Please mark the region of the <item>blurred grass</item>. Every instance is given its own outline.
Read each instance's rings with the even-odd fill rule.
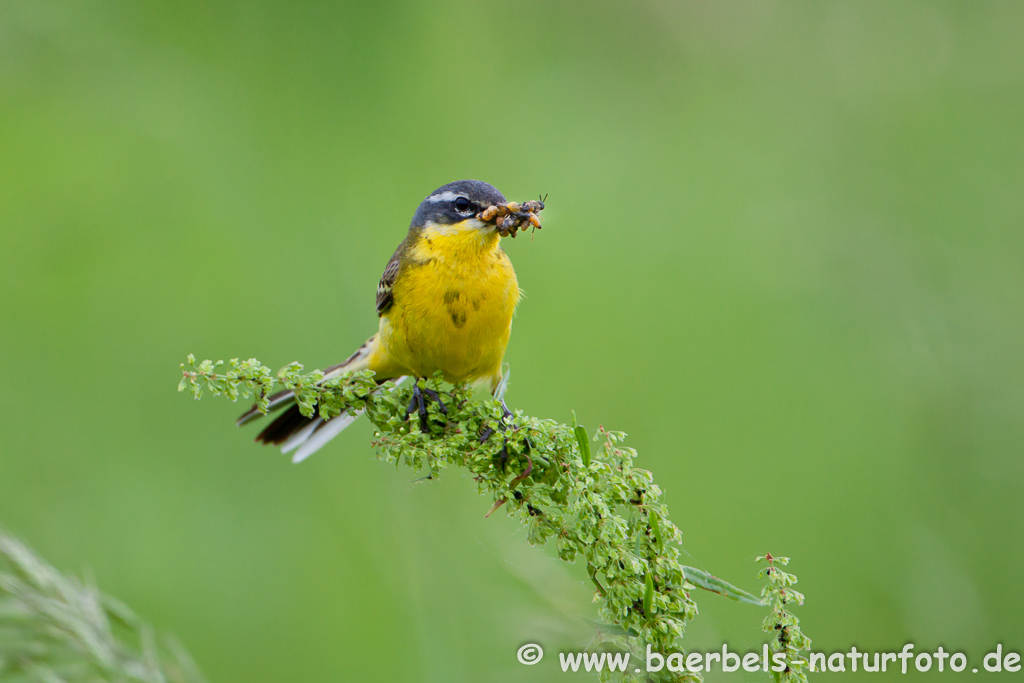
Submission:
[[[60,567],[92,570],[100,586],[185,642],[210,680],[549,680],[561,679],[549,661],[527,670],[513,661],[516,647],[535,639],[551,651],[582,642],[590,607],[580,575],[564,573],[533,549],[459,478],[417,487],[370,459],[365,424],[299,468],[232,427],[233,409],[192,405],[173,390],[184,353],[327,364],[342,358],[372,331],[374,284],[420,199],[436,186],[465,176],[488,180],[513,199],[551,193],[543,233],[507,244],[525,292],[510,350],[512,403],[535,414],[625,429],[668,495],[693,565],[753,588],[753,557],[768,549],[790,555],[809,601],[799,614],[817,649],[933,647],[964,649],[977,659],[997,643],[1020,648],[1023,596],[1014,574],[1024,557],[1019,499],[1024,476],[1023,186],[1024,10],[1018,3],[810,3],[404,2],[343,6],[224,2],[157,4],[4,0],[0,12],[0,520]],[[759,612],[705,595],[689,646],[757,647]],[[787,509],[765,510],[766,486],[791,491]],[[309,260],[323,265],[311,277],[296,276]]]

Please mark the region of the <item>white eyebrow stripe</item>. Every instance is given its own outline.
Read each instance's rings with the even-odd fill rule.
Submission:
[[[451,201],[462,195],[451,191],[446,191],[444,192],[435,194],[427,197],[424,201],[433,203],[447,201]]]

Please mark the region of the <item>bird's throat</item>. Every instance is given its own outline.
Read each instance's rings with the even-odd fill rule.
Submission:
[[[412,257],[418,261],[434,260],[454,265],[459,264],[470,266],[475,262],[489,257],[499,249],[500,236],[496,230],[479,226],[479,222],[467,220],[453,225],[432,225],[424,228],[414,246]]]

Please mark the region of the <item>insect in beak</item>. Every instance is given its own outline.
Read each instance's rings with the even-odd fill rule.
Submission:
[[[475,216],[480,220],[486,222],[494,222],[500,235],[515,237],[520,229],[526,230],[527,224],[535,229],[543,228],[538,215],[545,207],[546,195],[537,200],[521,203],[511,202],[489,206]]]

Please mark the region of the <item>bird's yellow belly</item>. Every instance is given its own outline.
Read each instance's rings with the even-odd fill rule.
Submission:
[[[417,246],[415,260],[395,283],[393,305],[380,323],[381,342],[389,357],[408,372],[420,377],[430,376],[440,370],[448,381],[459,382],[486,379],[496,383],[510,334],[513,313],[519,298],[519,290],[514,271],[507,256],[497,245],[497,238],[483,248],[473,243],[461,244],[459,235],[434,236]]]

